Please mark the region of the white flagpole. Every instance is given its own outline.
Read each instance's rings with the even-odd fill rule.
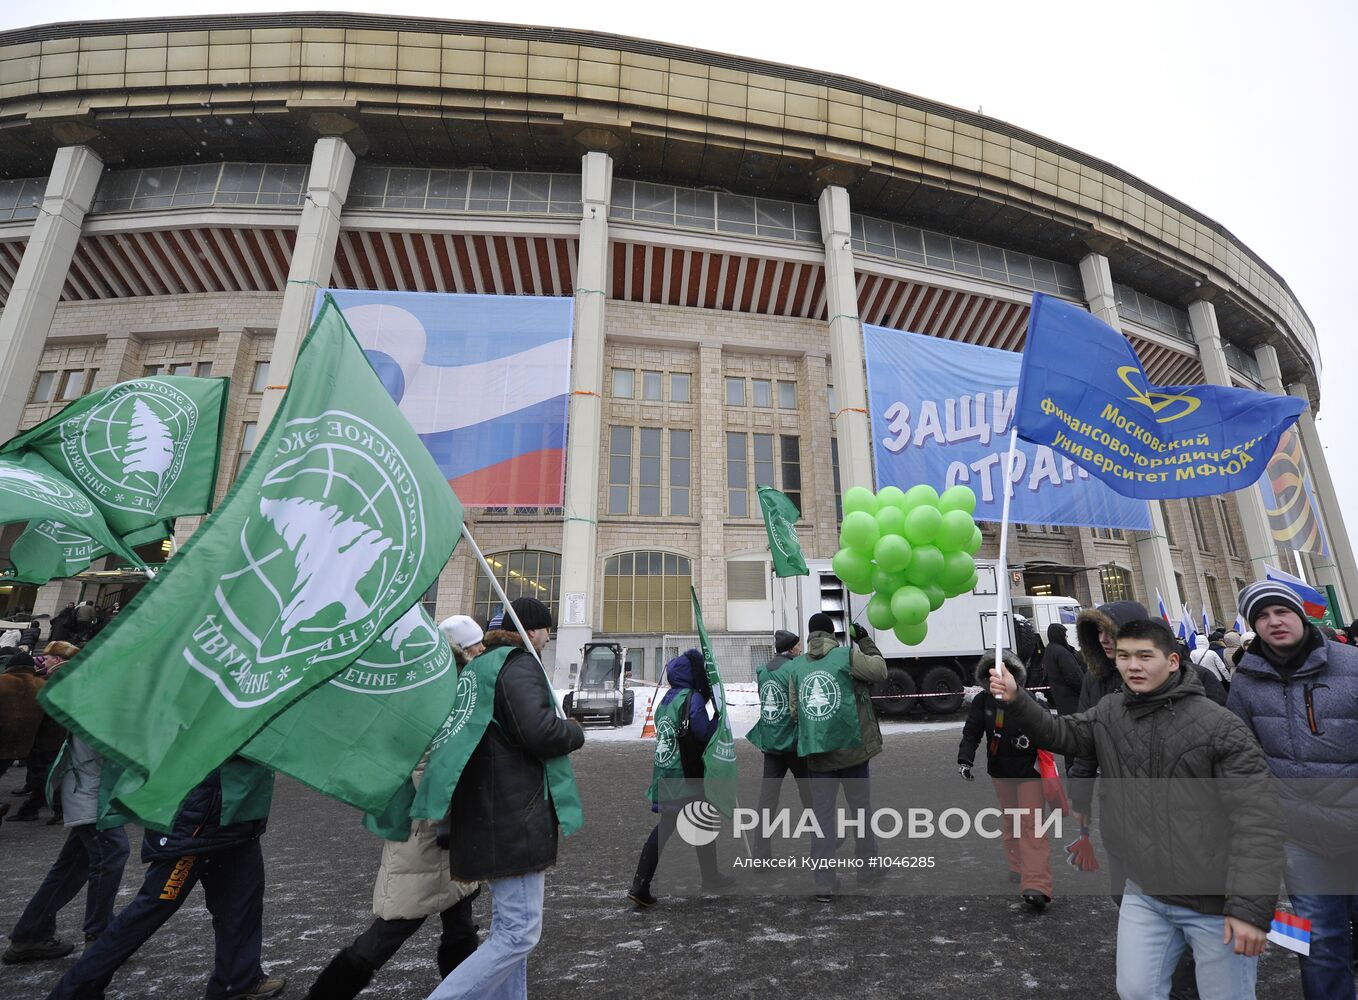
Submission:
[[[995,661],[992,671],[995,675],[999,676],[1002,653],[1005,647],[1004,617],[1005,601],[1008,586],[1007,557],[1007,549],[1013,466],[1017,444],[1017,428],[1011,428],[1009,447],[1005,462],[1003,481],[1002,518],[1000,526],[999,549],[997,572],[997,601]]]
[[[556,696],[552,683],[538,654],[505,592],[496,578],[478,545],[468,529],[464,520],[461,533],[470,545],[478,562],[504,606],[506,616],[511,619],[521,638],[525,648],[538,663],[547,682],[558,717],[567,718]]]

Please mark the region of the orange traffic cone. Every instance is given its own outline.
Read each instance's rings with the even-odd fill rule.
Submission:
[[[654,694],[648,702],[648,704],[643,727],[640,734],[640,738],[655,738],[656,734],[653,712]]]

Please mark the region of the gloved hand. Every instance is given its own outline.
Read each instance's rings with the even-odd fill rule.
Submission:
[[[966,781],[973,781],[974,779],[972,771],[973,765],[959,762],[958,767],[958,772]]]
[[[857,642],[868,636],[867,630],[860,624],[856,622],[851,622],[849,626],[849,634],[852,641]]]

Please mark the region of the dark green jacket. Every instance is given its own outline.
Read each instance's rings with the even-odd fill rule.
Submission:
[[[1204,913],[1234,916],[1264,930],[1270,927],[1282,870],[1283,823],[1266,761],[1252,733],[1237,716],[1207,698],[1195,670],[1175,672],[1161,689],[1141,696],[1123,690],[1106,697],[1084,713],[1054,717],[1021,690],[1007,710],[1036,746],[1060,753],[1097,758],[1100,775],[1101,829],[1106,847],[1125,864],[1128,876],[1155,898]]]
[[[864,636],[851,651],[850,663],[862,739],[861,745],[849,748],[811,755],[806,758],[809,769],[816,771],[830,771],[854,766],[866,762],[881,751],[882,741],[879,724],[871,702],[870,685],[887,679],[887,664],[870,636]],[[812,660],[821,659],[840,645],[833,634],[812,631],[807,640],[807,656]],[[796,683],[789,681],[789,702],[794,718],[796,717]]]

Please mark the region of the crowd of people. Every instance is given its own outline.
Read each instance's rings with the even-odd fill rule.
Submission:
[[[1035,700],[1029,666],[1012,654],[982,658],[957,754],[958,774],[970,782],[981,751],[1001,807],[1024,810],[1020,826],[1002,825],[1005,862],[1024,904],[1039,913],[1054,902],[1050,849],[1035,821],[1044,808],[1068,808],[1086,828],[1098,799],[1099,829],[1118,914],[1116,989],[1124,1000],[1189,996],[1238,1000],[1254,996],[1257,964],[1280,899],[1310,926],[1310,952],[1299,960],[1305,1000],[1354,999],[1354,921],[1358,910],[1358,650],[1313,625],[1289,587],[1262,580],[1239,593],[1239,612],[1253,632],[1214,634],[1196,657],[1140,604],[1124,600],[1079,613],[1072,647],[1065,626],[1052,625],[1038,657],[1046,703]],[[453,789],[443,821],[412,821],[405,839],[386,842],[373,890],[373,922],[323,968],[306,993],[308,1000],[352,1000],[428,918],[437,915],[443,927],[434,961],[443,978],[430,1000],[527,997],[527,960],[541,938],[547,872],[556,862],[562,803],[552,765],[583,746],[584,731],[562,716],[537,656],[551,636],[551,612],[534,598],[511,604],[522,632],[454,616],[440,625],[461,669],[494,686],[493,709]],[[65,638],[50,640],[36,657],[21,644],[0,653],[0,775],[17,760],[26,764],[25,801],[49,802],[69,831],[57,858],[10,932],[4,963],[56,960],[77,946],[56,936],[57,913],[85,890],[84,950],[54,985],[50,998],[101,998],[123,964],[180,908],[201,881],[217,947],[207,1000],[265,1000],[285,987],[261,965],[264,863],[260,845],[270,810],[273,774],[234,756],[192,790],[168,833],[147,832],[142,841],[143,883],[130,904],[112,912],[129,850],[125,824],[110,795],[118,770],[76,736],[54,730],[35,699],[45,677],[81,652]],[[828,861],[837,851],[833,815],[842,789],[848,810],[872,812],[870,762],[883,748],[870,687],[886,678],[887,664],[868,631],[851,624],[849,646],[842,646],[827,615],[808,620],[805,641],[789,631],[775,634],[776,656],[757,672],[762,715],[747,737],[764,755],[759,808],[772,810],[790,773],[800,804],[816,816],[815,857]],[[652,887],[681,809],[705,799],[704,751],[718,733],[721,711],[701,651],[687,650],[666,664],[669,689],[656,708],[657,742],[649,797],[658,820],[642,848],[628,899],[643,910],[661,902]],[[730,883],[711,844],[696,848],[705,892]],[[830,866],[815,870],[814,897],[829,904],[845,889]],[[483,892],[490,898],[490,932],[481,940],[472,905]],[[870,829],[858,828],[853,851],[864,860],[878,851]],[[751,855],[768,858],[772,845],[757,836]],[[863,867],[859,883],[883,877],[883,868]]]

